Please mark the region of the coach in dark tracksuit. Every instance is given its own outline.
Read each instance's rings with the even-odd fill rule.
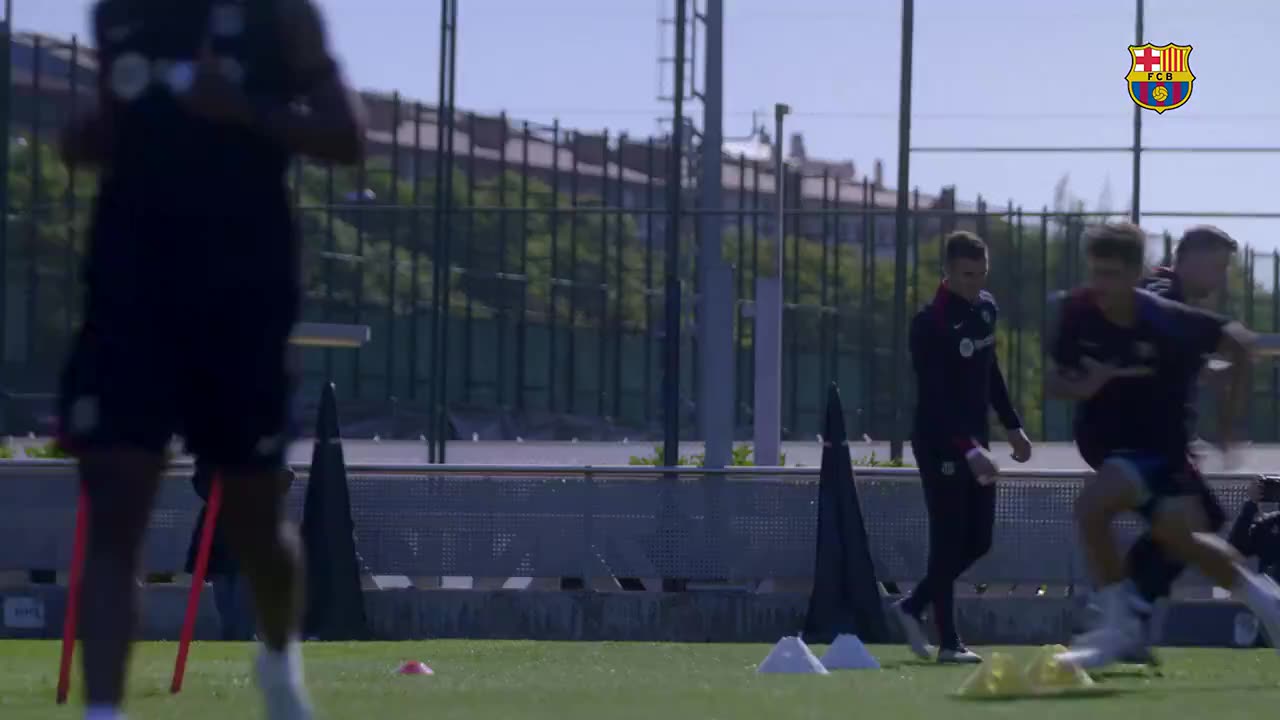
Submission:
[[[917,378],[917,405],[912,445],[922,481],[930,527],[927,574],[911,595],[894,606],[914,653],[925,660],[932,654],[920,621],[926,607],[931,605],[939,636],[938,662],[980,663],[982,659],[963,645],[956,631],[954,617],[954,582],[991,548],[996,500],[995,477],[998,470],[989,453],[988,407],[994,408],[1008,433],[1015,461],[1027,462],[1032,448],[1012,405],[997,361],[995,331],[998,309],[992,295],[983,289],[988,275],[987,245],[969,232],[955,232],[945,239],[945,277],[933,300],[914,317],[910,330],[910,349]]]

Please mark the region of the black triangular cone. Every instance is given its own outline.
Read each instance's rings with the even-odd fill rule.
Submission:
[[[305,636],[328,640],[363,640],[368,633],[360,576],[360,563],[357,556],[346,471],[338,421],[335,392],[332,384],[326,384],[322,390],[303,517],[302,532],[306,563],[306,591],[307,609],[304,624]]]
[[[837,385],[832,383],[829,394],[823,436],[824,445],[819,486],[818,520],[813,587],[803,633],[806,643],[828,643],[841,633],[855,634],[866,643],[887,641],[887,629],[876,575],[852,469],[841,401]]]

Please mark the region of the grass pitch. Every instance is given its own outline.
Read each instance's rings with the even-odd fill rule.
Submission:
[[[973,669],[914,662],[900,647],[871,647],[885,668],[879,671],[834,672],[828,676],[757,675],[754,670],[770,648],[762,645],[431,641],[397,643],[307,644],[307,677],[322,720],[406,720],[410,718],[493,720],[719,719],[864,718],[877,720],[999,718],[1131,720],[1145,716],[1205,720],[1273,717],[1280,704],[1280,658],[1271,650],[1163,650],[1160,674],[1145,669],[1094,675],[1109,692],[1096,697],[985,702],[958,700],[949,696]],[[249,675],[252,645],[198,642],[192,649],[182,695],[168,695],[176,643],[140,644],[133,660],[128,706],[130,720],[249,720],[262,715]],[[0,718],[7,720],[76,719],[83,714],[77,702],[60,708],[54,704],[58,654],[57,642],[0,641]],[[437,672],[434,676],[399,676],[393,673],[403,660],[423,660]],[[1035,648],[998,648],[1024,661]],[[83,684],[77,674],[72,695],[77,699]]]

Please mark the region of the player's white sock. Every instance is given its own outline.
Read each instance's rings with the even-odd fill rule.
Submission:
[[[310,705],[305,689],[301,645],[296,639],[291,639],[282,651],[272,650],[265,645],[261,646],[256,665],[257,682],[263,693],[269,720],[310,720],[312,716]]]
[[[86,707],[85,716],[85,720],[126,720],[124,713],[120,708],[114,706],[104,705],[91,705]]]

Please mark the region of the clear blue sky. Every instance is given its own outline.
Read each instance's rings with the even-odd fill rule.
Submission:
[[[917,0],[913,139],[915,145],[1123,145],[1131,143],[1133,106],[1124,87],[1135,26],[1130,0],[981,0]],[[507,110],[513,117],[548,121],[556,116],[569,127],[649,134],[669,108],[658,102],[659,16],[670,13],[674,0],[463,0],[460,11],[458,104],[471,110]],[[882,157],[890,185],[896,175],[900,3],[896,0],[791,0],[795,10],[783,11],[776,0],[726,0],[726,135],[747,132],[752,110],[767,112],[779,100],[795,108],[788,129],[804,133],[809,155],[854,160],[861,169]],[[1188,105],[1161,116],[1144,112],[1145,142],[1150,145],[1279,145],[1280,94],[1268,91],[1274,28],[1280,27],[1280,3],[1275,0],[1147,0],[1145,40],[1193,45],[1191,68],[1198,78]],[[329,19],[333,43],[357,85],[435,102],[439,4],[436,0],[317,0]],[[1131,162],[1129,155],[919,155],[912,160],[912,183],[930,192],[953,182],[966,200],[980,193],[996,205],[1011,200],[1030,209],[1051,202],[1055,182],[1067,172],[1074,193],[1095,207],[1109,179],[1113,209],[1129,206]],[[1144,159],[1143,209],[1151,211],[1279,211],[1280,155],[1164,155]],[[89,0],[15,0],[15,27],[60,35],[85,32]],[[1252,246],[1269,251],[1280,246],[1280,220],[1214,220]],[[1178,231],[1198,219],[1147,218],[1148,229]]]

